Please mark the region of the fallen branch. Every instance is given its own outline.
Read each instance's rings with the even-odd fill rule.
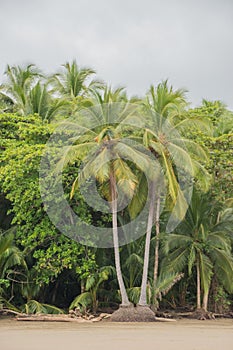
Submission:
[[[4,308],[0,310],[0,313],[5,314],[5,313],[19,316],[23,316],[27,315],[25,314],[8,309]]]
[[[155,317],[155,321],[158,322],[176,322],[176,320],[174,319],[159,317]]]
[[[212,314],[215,316],[213,317],[220,318],[233,318],[233,313],[231,312],[229,313],[223,313],[225,314],[220,313],[216,313]]]
[[[110,318],[110,314],[103,313],[96,317],[90,314],[89,318],[77,317],[73,315],[67,314],[69,315],[62,314],[58,315],[40,314],[34,315],[18,314],[16,318],[17,321],[25,321],[54,322],[69,322],[88,323],[99,322],[103,320],[103,319],[107,319]]]
[[[62,316],[55,315],[57,316],[47,315],[33,315],[27,316],[23,315],[25,316],[20,316],[15,319],[18,321],[30,321],[49,322],[76,322],[80,323],[89,322],[93,322],[82,318],[73,318],[66,316],[62,315]]]

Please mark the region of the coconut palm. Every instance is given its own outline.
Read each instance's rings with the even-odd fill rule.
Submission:
[[[209,291],[211,280],[214,273],[226,290],[231,293],[233,289],[232,281],[233,277],[233,261],[231,253],[231,242],[229,234],[229,219],[232,225],[232,221],[225,211],[221,212],[216,211],[216,204],[211,205],[208,197],[195,191],[193,195],[192,200],[184,221],[177,229],[175,233],[168,235],[164,248],[165,252],[169,254],[164,261],[165,268],[171,271],[182,271],[187,265],[189,276],[194,268],[196,269],[196,276],[197,280],[196,285],[197,309],[202,309],[207,311]]]
[[[110,86],[103,86],[102,89],[94,89],[92,92],[92,97],[95,103],[101,104],[108,103],[127,102],[127,96],[124,87],[113,88]]]
[[[68,101],[64,100],[65,99],[54,98],[48,88],[48,84],[43,84],[39,81],[30,91],[27,98],[24,114],[29,115],[38,114],[42,119],[44,121],[50,122],[56,118],[60,115],[66,115],[68,110],[68,105],[69,107]]]
[[[95,74],[95,72],[93,69],[84,67],[85,68],[80,68],[75,59],[70,63],[68,62],[63,65],[64,71],[54,74],[51,78],[51,82],[54,88],[54,91],[60,95],[60,97],[64,97],[68,99],[72,99],[85,94],[87,92],[88,88],[92,87],[95,83],[95,81],[91,81],[88,85],[88,80],[91,76]]]
[[[173,214],[173,219],[181,220],[184,216],[187,209],[187,203],[182,189],[180,186],[175,167],[182,170],[184,174],[184,180],[190,179],[194,176],[199,177],[203,185],[207,185],[204,174],[206,175],[205,170],[197,160],[200,156],[205,159],[207,158],[203,149],[195,143],[182,137],[175,123],[177,117],[185,106],[184,91],[179,89],[175,91],[167,86],[167,81],[158,85],[156,92],[153,86],[151,87],[145,103],[145,107],[148,119],[149,125],[144,131],[143,140],[144,145],[149,149],[160,164],[162,172],[166,182],[168,195],[167,201]],[[159,249],[159,242],[160,226],[159,221],[161,200],[164,195],[162,192],[162,181],[158,178],[150,184],[149,192],[150,198],[150,209],[148,219],[144,260],[144,264],[141,293],[139,305],[147,305],[146,294],[146,289],[148,273],[150,244],[152,227],[155,221],[156,240],[155,244],[154,265],[154,285],[158,277]]]
[[[174,90],[172,86],[169,87],[167,79],[159,84],[156,88],[152,85],[149,90],[147,94],[145,104],[158,115],[166,119],[168,116],[170,120],[176,116],[181,114],[184,110],[187,104],[185,97],[185,89],[180,89]]]
[[[136,163],[141,170],[150,169],[151,165],[151,159],[136,148],[129,141],[122,137],[123,130],[129,128],[126,124],[126,118],[129,122],[130,116],[135,122],[135,107],[124,103],[114,104],[110,103],[96,106],[84,112],[84,119],[80,113],[77,119],[77,124],[80,130],[85,128],[86,134],[80,136],[77,141],[70,149],[66,156],[65,163],[72,162],[79,159],[84,161],[84,165],[78,177],[74,182],[71,193],[71,197],[82,183],[90,177],[94,176],[98,182],[111,209],[112,221],[113,242],[115,257],[116,272],[121,294],[123,306],[130,304],[128,299],[125,286],[122,275],[120,261],[118,231],[117,221],[118,201],[118,192],[121,191],[124,195],[129,197],[133,196],[137,181],[136,175],[129,163],[129,161]],[[98,125],[94,129],[93,125]]]
[[[57,98],[53,97],[49,90],[48,85],[37,68],[33,65],[29,65],[25,68],[18,66],[14,66],[12,67],[8,66],[6,71],[7,79],[6,83],[1,85],[0,90],[0,100],[6,105],[4,111],[11,112],[16,112],[21,115],[25,116],[30,115],[37,114],[45,121],[49,122],[56,117],[62,112],[65,113],[68,106],[68,102]]]
[[[62,64],[63,70],[57,73],[50,77],[49,81],[51,88],[51,93],[56,97],[69,103],[68,115],[72,115],[78,110],[82,109],[82,108],[91,106],[93,103],[91,100],[91,95],[96,91],[103,87],[103,83],[97,80],[93,80],[92,77],[95,73],[93,69],[86,67],[79,67],[75,59],[70,63],[68,62],[63,65]]]
[[[7,111],[10,112],[17,112],[22,115],[25,115],[27,107],[28,101],[28,96],[31,90],[42,76],[37,67],[32,64],[30,64],[25,67],[16,66],[12,66],[12,67],[8,65],[5,72],[6,78],[6,82],[0,86],[0,97],[6,104],[8,106]]]

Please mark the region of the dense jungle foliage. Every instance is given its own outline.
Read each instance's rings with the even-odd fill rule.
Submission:
[[[82,311],[117,308],[120,303],[149,304],[155,309],[193,310],[197,308],[217,312],[227,312],[232,309],[233,280],[233,113],[220,101],[203,101],[201,106],[192,108],[187,101],[185,91],[181,89],[175,89],[166,81],[149,88],[145,96],[128,98],[125,88],[113,88],[96,79],[94,70],[80,67],[74,61],[63,66],[51,76],[46,76],[34,64],[24,67],[8,66],[0,88],[0,307],[31,313],[59,313],[77,307]],[[147,233],[127,245],[105,249],[85,246],[59,232],[48,217],[40,194],[39,181],[39,167],[46,143],[58,125],[68,119],[93,106],[110,106],[115,103],[126,106],[131,103],[152,116],[161,116],[180,136],[179,140],[173,141],[158,124],[156,129],[123,128],[121,121],[113,127],[107,122],[97,130],[87,130],[86,136],[77,142],[63,170],[63,185],[65,195],[74,211],[86,222],[103,227],[119,226],[137,216],[143,205],[145,196],[151,189],[150,212],[148,218]],[[154,155],[159,162],[166,180],[167,192],[163,211],[159,214],[161,196],[153,192],[157,185],[155,176],[151,175],[150,184],[146,184],[142,173],[143,167],[133,165],[133,159],[139,164],[150,160],[146,155],[131,149],[122,141],[119,159],[106,163],[105,152],[112,141],[112,150],[117,149],[120,139],[135,137],[142,146]],[[81,162],[92,149],[100,167],[96,171],[94,158],[84,177],[95,176],[99,192],[110,204],[113,215],[94,211],[85,201],[78,187],[74,185]],[[182,221],[171,233],[166,230],[169,217],[180,192],[177,176],[177,159],[181,162],[188,158],[194,169],[192,197]],[[120,186],[126,196],[132,196],[131,204],[115,216],[112,202],[116,198],[116,185]],[[182,149],[181,143],[187,147]],[[125,160],[122,154],[130,160]]]

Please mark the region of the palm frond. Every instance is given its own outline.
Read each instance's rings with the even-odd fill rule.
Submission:
[[[164,296],[171,290],[173,286],[183,278],[184,274],[182,273],[161,273],[158,278],[155,285],[152,284],[153,291],[152,295],[157,299],[162,300],[162,296]]]
[[[87,307],[92,305],[93,301],[92,294],[89,292],[84,292],[76,297],[72,302],[69,307],[70,311],[71,310],[75,308],[79,308],[81,306],[83,308],[87,308]]]

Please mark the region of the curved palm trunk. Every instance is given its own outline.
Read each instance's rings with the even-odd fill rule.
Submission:
[[[155,224],[156,234],[155,249],[155,253],[154,270],[154,281],[153,279],[154,284],[156,283],[158,276],[159,258],[159,242],[160,226],[159,222],[160,208],[160,193],[157,198],[156,207]]]
[[[139,305],[146,306],[147,304],[147,299],[146,290],[148,275],[149,258],[150,248],[151,233],[152,231],[154,214],[155,202],[155,182],[152,182],[151,185],[150,202],[148,220],[147,226],[146,239],[144,255],[143,275],[142,277],[141,290],[140,294]]]
[[[196,270],[197,268],[197,309],[200,309],[201,307],[201,292],[200,277],[200,270],[199,261],[199,257],[197,257]]]
[[[115,262],[117,277],[118,282],[120,290],[120,292],[122,300],[122,305],[125,306],[130,305],[124,283],[121,270],[120,260],[119,245],[118,235],[117,216],[117,205],[116,184],[116,180],[113,172],[111,170],[110,177],[110,186],[112,205],[112,220],[113,238],[114,248]]]

